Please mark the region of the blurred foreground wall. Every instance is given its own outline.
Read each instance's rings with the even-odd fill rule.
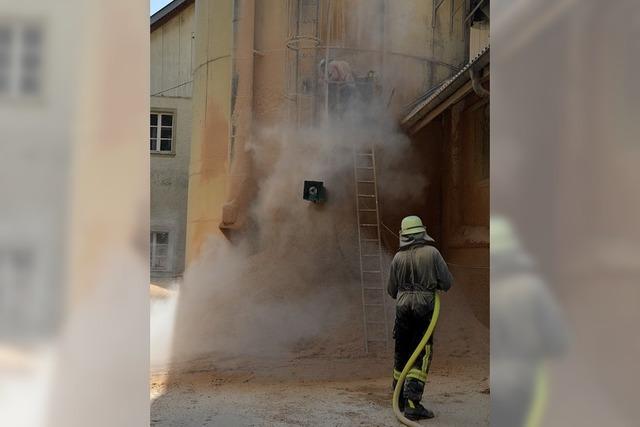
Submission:
[[[147,243],[148,227],[148,152],[146,147],[148,107],[148,6],[143,2],[38,2],[0,2],[0,109],[2,185],[0,211],[0,409],[0,425],[36,425],[83,426],[144,425],[148,420],[147,367],[148,363]]]
[[[638,260],[639,233],[638,170],[638,83],[634,73],[638,65],[638,38],[640,10],[636,1],[541,1],[495,2],[492,35],[492,104],[491,197],[492,215],[511,227],[511,245],[520,256],[509,258],[492,253],[492,319],[492,415],[503,409],[522,407],[547,425],[636,425],[638,371],[635,361],[640,350],[637,334],[640,264]],[[523,419],[503,411],[500,425],[516,425]]]

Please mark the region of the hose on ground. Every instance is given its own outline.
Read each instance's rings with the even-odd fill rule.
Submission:
[[[422,427],[419,423],[413,421],[406,418],[399,408],[399,400],[401,391],[403,387],[406,376],[426,345],[435,328],[438,319],[440,308],[440,299],[438,294],[436,291],[435,296],[434,310],[432,317],[427,329],[422,339],[408,360],[402,371],[395,387],[392,400],[394,413],[397,419],[403,424],[410,427]]]

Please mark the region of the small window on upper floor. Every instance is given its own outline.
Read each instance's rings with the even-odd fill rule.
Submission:
[[[5,98],[30,97],[39,95],[42,91],[43,63],[43,34],[41,26],[32,23],[18,22],[0,22],[0,96]]]
[[[151,153],[169,154],[174,153],[174,130],[175,118],[173,113],[163,112],[152,112],[150,115],[150,149]]]

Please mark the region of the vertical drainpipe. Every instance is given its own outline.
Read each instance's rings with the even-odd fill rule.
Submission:
[[[230,170],[226,201],[222,209],[222,220],[219,226],[229,238],[230,231],[239,229],[245,224],[247,217],[247,212],[252,190],[251,179],[252,161],[248,146],[251,140],[253,112],[253,77],[255,0],[234,0],[234,7],[232,66],[233,71],[231,101],[231,123],[229,149],[229,160]]]

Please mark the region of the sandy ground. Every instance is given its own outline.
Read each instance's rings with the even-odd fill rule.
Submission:
[[[166,369],[157,369],[152,373],[151,396],[151,425],[155,427],[166,426],[368,426],[398,426],[391,409],[390,368],[392,364],[390,355],[379,357],[342,358],[320,357],[263,360],[259,362],[222,357],[218,355]],[[449,426],[477,426],[489,424],[489,407],[488,372],[486,363],[475,364],[463,359],[450,358],[440,364],[436,355],[427,386],[425,404],[437,413],[435,419],[421,422],[426,425]]]
[[[354,308],[352,318],[336,329],[298,343],[280,353],[270,355],[256,346],[244,350],[243,356],[234,356],[227,353],[209,352],[197,359],[151,369],[151,425],[155,427],[248,426],[397,426],[391,407],[392,351],[380,351],[377,356],[364,356],[362,345],[361,312]],[[475,319],[465,300],[461,287],[456,287],[443,296],[443,306],[436,330],[433,361],[423,403],[437,414],[435,419],[422,421],[423,425],[452,426],[489,426],[490,397],[489,390],[489,330]],[[159,322],[156,328],[163,332],[168,326]],[[245,353],[250,350],[254,350],[252,356]]]

